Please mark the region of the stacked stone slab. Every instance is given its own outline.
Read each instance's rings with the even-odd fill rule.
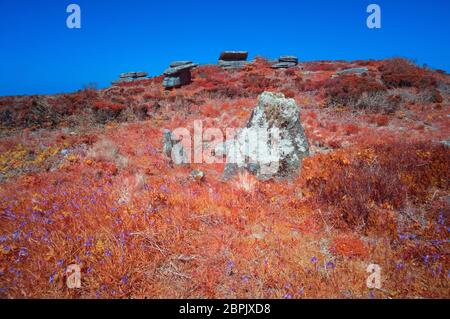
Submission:
[[[272,68],[287,68],[294,67],[298,65],[298,58],[294,56],[281,56],[276,63],[272,65]]]
[[[248,52],[246,51],[225,51],[223,52],[222,52],[219,58],[218,65],[223,68],[226,69],[231,69],[240,68],[249,63],[247,60],[248,56]]]
[[[190,83],[192,78],[191,73],[191,69],[198,65],[191,62],[193,61],[176,61],[171,63],[169,68],[164,71],[165,77],[163,81],[163,85],[166,89],[177,88]]]
[[[148,75],[148,73],[146,72],[126,72],[128,73],[124,73],[120,74],[119,79],[111,83],[114,84],[118,84],[124,82],[128,82],[145,79]]]

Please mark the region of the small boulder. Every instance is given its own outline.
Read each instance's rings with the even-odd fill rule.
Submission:
[[[368,72],[368,68],[366,67],[362,67],[358,68],[352,68],[346,69],[339,71],[336,72],[337,76],[338,75],[352,74],[361,75]]]
[[[190,174],[190,177],[195,180],[197,181],[201,181],[204,180],[205,176],[205,173],[203,171],[199,170],[192,170]]]

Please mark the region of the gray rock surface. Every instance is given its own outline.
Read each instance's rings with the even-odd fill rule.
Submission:
[[[231,69],[240,68],[249,63],[247,60],[248,56],[248,52],[246,51],[225,51],[223,52],[222,52],[219,58],[218,65],[223,68],[226,69]]]
[[[198,66],[190,61],[177,61],[171,63],[169,68],[164,71],[164,75],[166,76],[163,81],[163,86],[168,89],[181,87],[181,86],[189,84],[191,81],[191,69]]]
[[[309,155],[309,145],[300,120],[299,108],[294,99],[286,99],[282,93],[265,92],[260,95],[258,105],[253,111],[252,115],[246,126],[237,134],[236,138],[216,147],[215,154],[219,156],[226,155],[226,164],[223,176],[227,180],[240,170],[244,169],[256,175],[259,179],[264,180],[272,178],[286,178],[295,176],[301,167],[303,159]]]
[[[173,68],[173,67],[177,67],[179,66],[193,64],[193,62],[191,61],[175,61],[171,63],[170,64],[169,66]]]
[[[172,88],[181,87],[181,81],[179,77],[165,77],[163,80],[163,86],[166,88]]]
[[[190,174],[190,177],[195,180],[200,181],[204,180],[205,176],[205,173],[203,171],[199,170],[192,170]]]
[[[244,66],[250,62],[246,61],[227,61],[219,60],[218,63],[219,66],[225,69],[233,69],[240,68]]]
[[[294,67],[298,65],[298,58],[295,56],[281,56],[277,59],[279,60],[273,64],[272,67],[273,68],[277,69],[280,68],[289,68]]]
[[[339,71],[336,72],[337,75],[352,74],[361,75],[368,72],[368,68],[366,67],[362,67],[358,68],[351,68]]]
[[[188,156],[183,146],[181,145],[180,140],[178,140],[170,130],[165,129],[163,133],[163,154],[171,160],[171,163],[174,163],[175,165],[188,164]]]
[[[127,72],[129,73],[124,73],[120,74],[120,78],[138,78],[147,77],[148,75],[148,73],[146,72]]]
[[[297,63],[291,62],[279,62],[274,64],[273,63],[272,68],[278,69],[279,68],[289,68],[297,66]]]
[[[298,57],[294,56],[280,56],[278,60],[280,62],[291,62],[293,63],[298,64]]]
[[[146,72],[126,72],[128,73],[124,73],[120,74],[119,79],[115,81],[112,82],[113,85],[120,84],[118,83],[128,82],[146,79],[148,75],[148,73]]]

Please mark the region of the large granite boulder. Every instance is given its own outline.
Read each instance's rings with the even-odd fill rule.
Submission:
[[[309,145],[300,120],[300,111],[294,99],[288,99],[281,93],[264,92],[260,95],[258,105],[254,110],[246,127],[241,130],[234,139],[216,147],[215,152],[216,156],[226,155],[226,164],[224,174],[226,180],[241,170],[244,169],[256,175],[259,179],[264,180],[276,177],[281,178],[294,177],[298,173],[304,158],[309,155]]]
[[[176,61],[171,63],[169,68],[164,71],[165,77],[163,81],[163,85],[166,89],[177,88],[190,83],[192,78],[191,73],[191,69],[197,66],[197,64],[195,64],[190,61]]]
[[[247,60],[248,56],[248,52],[246,51],[225,51],[220,54],[220,55],[218,63],[219,66],[225,69],[229,69],[240,68],[244,66],[249,63]]]

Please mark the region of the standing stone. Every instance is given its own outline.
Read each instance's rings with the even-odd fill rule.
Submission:
[[[227,162],[224,173],[224,178],[228,179],[242,169],[246,170],[254,174],[261,180],[266,180],[274,177],[283,178],[292,177],[298,174],[304,158],[309,155],[309,145],[300,120],[299,108],[294,99],[286,99],[282,93],[265,92],[260,95],[258,105],[254,110],[246,127],[241,130],[235,138],[216,148],[215,154],[219,156],[225,153]]]
[[[164,129],[163,134],[163,154],[171,160],[171,162],[177,165],[186,164],[188,163],[188,156],[183,146],[181,145],[180,140],[176,139],[173,134],[170,130]]]

